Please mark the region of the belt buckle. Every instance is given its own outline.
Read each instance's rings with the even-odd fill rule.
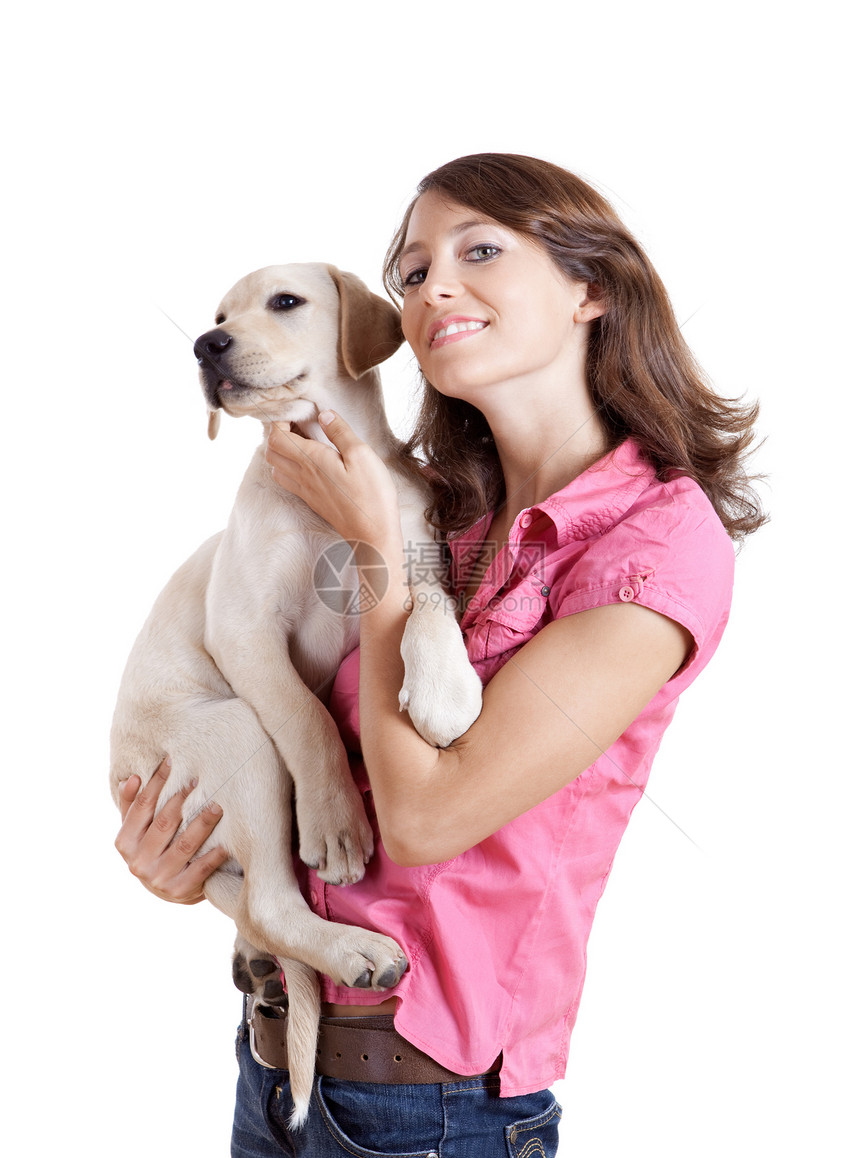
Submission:
[[[249,1046],[251,1054],[255,1062],[261,1066],[270,1070],[274,1070],[278,1068],[265,1060],[260,1056],[256,1048],[256,1041],[255,1032],[252,1020],[256,1011],[258,1003],[257,997],[246,995],[244,997],[244,1016],[248,1032]]]

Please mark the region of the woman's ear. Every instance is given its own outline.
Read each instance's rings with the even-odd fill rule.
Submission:
[[[574,313],[574,322],[579,323],[588,322],[606,313],[607,306],[600,286],[595,283],[587,283],[582,286],[583,293]]]

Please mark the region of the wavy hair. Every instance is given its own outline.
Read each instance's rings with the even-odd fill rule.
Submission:
[[[679,471],[695,479],[707,494],[729,535],[739,542],[767,519],[744,465],[752,447],[758,404],[722,398],[712,389],[682,337],[666,291],[647,256],[606,200],[581,178],[549,162],[515,154],[478,154],[455,159],[423,178],[386,253],[383,281],[395,302],[404,295],[398,266],[414,204],[422,194],[434,191],[537,242],[567,278],[588,284],[590,296],[603,302],[606,311],[593,321],[586,356],[586,380],[612,449],[631,435],[662,480]],[[405,446],[407,457],[423,459],[434,494],[429,520],[448,536],[459,533],[504,500],[504,480],[489,425],[483,415],[471,404],[439,394],[426,379],[414,433]]]

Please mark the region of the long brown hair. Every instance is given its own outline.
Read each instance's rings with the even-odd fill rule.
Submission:
[[[579,177],[549,162],[514,154],[477,154],[456,159],[431,172],[421,182],[387,253],[382,277],[393,299],[403,298],[398,266],[412,210],[419,196],[433,190],[537,242],[572,281],[588,283],[590,296],[602,299],[606,311],[592,325],[586,359],[586,380],[613,449],[631,435],[662,479],[677,471],[694,478],[705,491],[731,537],[739,541],[767,521],[744,465],[751,448],[758,405],[720,397],[710,386],[681,335],[665,288],[646,255],[606,200]],[[441,395],[425,380],[420,413],[405,452],[423,458],[435,494],[430,521],[449,536],[465,529],[504,499],[504,480],[489,426],[482,414],[471,404]]]

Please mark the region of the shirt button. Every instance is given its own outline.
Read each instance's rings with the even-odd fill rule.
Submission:
[[[533,515],[527,511],[519,516],[519,523],[522,528],[526,528],[530,526],[533,521]]]
[[[541,587],[541,592],[540,592],[542,596],[547,597],[550,593],[550,587],[545,585]]]
[[[319,901],[319,895],[316,891],[312,891],[310,895],[311,902],[314,906],[318,905]]]
[[[634,599],[635,595],[634,589],[630,585],[625,585],[618,591],[619,598],[623,601],[630,601]]]

